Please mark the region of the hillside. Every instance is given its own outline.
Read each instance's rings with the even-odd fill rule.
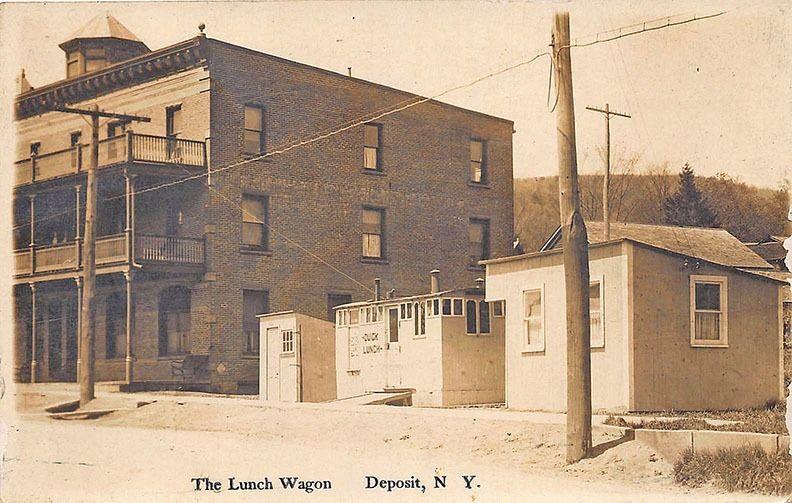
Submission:
[[[696,177],[696,183],[718,215],[721,226],[743,241],[756,241],[768,235],[782,235],[789,202],[785,191],[754,187],[724,175],[713,177]],[[676,190],[678,176],[664,172],[659,174],[624,174],[611,176],[611,219],[617,221],[658,224],[663,224],[662,201]],[[527,179],[515,179],[515,231],[520,238],[526,251],[536,251],[559,224],[559,201],[557,177],[539,177]],[[581,175],[580,180],[582,209],[585,218],[598,220],[602,219],[602,175]]]

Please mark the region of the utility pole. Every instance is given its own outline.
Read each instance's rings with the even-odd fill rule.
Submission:
[[[605,110],[593,107],[586,107],[587,110],[593,111],[604,114],[606,119],[606,167],[603,182],[603,213],[604,235],[604,240],[608,241],[610,238],[609,194],[610,174],[610,121],[611,115],[627,118],[631,118],[629,115],[611,111],[607,102],[604,109]]]
[[[90,116],[91,125],[90,161],[87,171],[83,266],[83,291],[80,336],[80,355],[79,384],[80,388],[79,399],[79,406],[84,408],[95,396],[94,376],[95,358],[94,342],[95,322],[95,305],[94,301],[96,277],[95,250],[95,223],[97,199],[97,181],[96,172],[99,162],[99,118],[103,117],[131,121],[150,122],[151,118],[138,116],[100,111],[98,105],[94,105],[90,110],[66,107],[55,107],[49,110]]]
[[[592,445],[591,422],[591,385],[588,242],[585,225],[580,209],[580,199],[577,170],[574,113],[570,47],[569,12],[555,13],[552,37],[553,58],[558,88],[558,103],[556,108],[558,141],[560,214],[564,265],[566,304],[567,356],[566,461],[572,464],[587,456]]]

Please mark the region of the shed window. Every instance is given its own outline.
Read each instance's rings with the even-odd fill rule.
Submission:
[[[443,299],[443,308],[442,306],[443,312],[441,313],[445,316],[447,316],[451,315],[451,310],[452,300],[450,299]]]
[[[469,334],[477,334],[477,322],[476,318],[477,312],[477,304],[475,300],[469,300],[465,302],[466,312],[466,332]]]
[[[287,354],[294,353],[295,349],[294,332],[290,330],[286,330],[281,332],[282,338],[282,354]]]
[[[463,299],[459,298],[455,298],[457,299],[453,299],[453,316],[462,316],[463,314]]]
[[[598,281],[592,283],[590,286],[589,299],[590,297],[590,343],[591,347],[599,348],[604,347],[604,321],[602,295],[602,282]]]
[[[481,300],[479,303],[479,328],[478,332],[482,334],[490,334],[490,316],[489,303],[485,301]]]
[[[691,314],[691,346],[724,346],[728,345],[727,334],[727,278],[711,276],[691,276],[690,280]]]
[[[542,290],[530,290],[523,292],[524,315],[523,320],[523,333],[522,352],[537,351],[542,351],[544,348],[544,330]]]
[[[492,303],[493,315],[493,317],[503,317],[505,312],[505,301],[501,300],[502,301],[496,301]]]

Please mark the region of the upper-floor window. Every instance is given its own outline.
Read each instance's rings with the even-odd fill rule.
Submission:
[[[103,48],[93,48],[91,49],[86,49],[84,54],[85,58],[85,72],[91,72],[108,66],[105,49]]]
[[[485,151],[486,153],[486,144],[484,141],[472,139],[470,142],[470,181],[474,183],[487,183],[488,177]]]
[[[242,200],[242,245],[251,248],[268,249],[268,233],[267,229],[268,209],[268,200],[267,196],[244,194]]]
[[[364,169],[379,170],[381,167],[380,151],[381,145],[381,126],[377,124],[364,124]]]
[[[170,138],[176,138],[181,134],[183,125],[182,120],[182,105],[174,105],[166,108],[166,136]]]
[[[726,346],[728,342],[727,308],[728,304],[727,297],[727,278],[716,276],[690,276],[690,304],[691,346]]]
[[[469,261],[471,266],[479,267],[478,262],[489,258],[489,220],[471,218],[469,222]]]
[[[80,53],[77,51],[74,51],[67,53],[67,61],[66,65],[67,71],[67,78],[71,78],[80,74]]]
[[[384,258],[384,209],[364,207],[362,213],[362,253],[363,257],[372,258]]]
[[[264,113],[262,107],[251,105],[246,105],[244,111],[244,153],[249,154],[258,154],[264,151]]]
[[[41,144],[41,142],[32,142],[30,145],[30,154],[31,156],[40,154]]]

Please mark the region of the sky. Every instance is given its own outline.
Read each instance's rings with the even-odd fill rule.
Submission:
[[[722,16],[571,50],[579,168],[582,173],[602,172],[605,131],[604,116],[584,109],[609,103],[612,109],[631,115],[631,119],[613,118],[611,124],[614,171],[619,171],[619,160],[638,155],[641,169],[666,164],[673,173],[689,162],[699,175],[727,174],[754,185],[776,188],[783,179],[792,179],[792,66],[787,58],[792,53],[790,7],[782,2],[631,2],[508,3],[482,2],[437,2],[117,3],[4,4],[0,18],[6,85],[23,66],[34,88],[65,77],[64,53],[57,46],[99,13],[109,12],[154,50],[197,35],[199,23],[205,23],[207,36],[345,74],[351,65],[354,76],[429,97],[529,59],[549,45],[553,13],[561,7],[570,11],[572,39],[590,40],[589,35],[668,16],[675,20],[727,10]],[[514,175],[521,178],[554,175],[557,171],[555,116],[548,107],[549,58],[544,58],[442,96],[442,101],[514,121]]]

